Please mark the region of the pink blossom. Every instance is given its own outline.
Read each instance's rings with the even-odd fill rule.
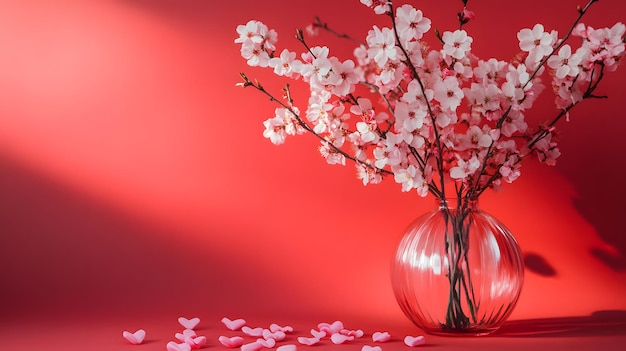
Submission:
[[[359,179],[362,181],[363,185],[374,184],[379,184],[382,180],[382,175],[374,169],[367,167],[359,163],[356,163],[357,177]]]
[[[344,155],[338,152],[330,146],[328,142],[322,142],[322,146],[320,146],[319,150],[321,154],[325,159],[328,164],[336,164],[345,165],[346,160]]]
[[[262,22],[255,20],[251,20],[244,25],[238,25],[236,30],[239,35],[239,37],[233,42],[238,43],[244,43],[250,41],[256,43],[261,43],[263,40],[263,33],[267,33],[267,27]]]
[[[450,168],[450,177],[454,179],[458,179],[462,180],[473,174],[477,171],[481,164],[481,163],[476,156],[474,153],[471,158],[467,161],[459,157],[458,156],[457,162],[457,166]]]
[[[342,97],[347,95],[355,90],[355,86],[359,81],[359,77],[355,70],[355,63],[351,60],[347,60],[343,62],[339,62],[338,60],[331,61],[332,68],[331,73],[328,79],[326,79],[326,83],[332,86],[330,90],[335,95]]]
[[[280,76],[291,76],[294,71],[298,72],[302,64],[299,60],[295,60],[296,54],[295,52],[291,52],[285,48],[281,53],[279,57],[275,57],[270,59],[267,66],[274,68],[274,73]]]
[[[434,92],[434,99],[440,102],[442,108],[446,109],[450,109],[454,111],[460,104],[461,100],[464,96],[463,92],[459,86],[458,80],[454,77],[448,77],[443,80],[436,83],[433,88]]]
[[[383,0],[360,0],[361,3],[371,8],[373,8],[375,13],[378,14],[383,14],[387,12],[389,8],[389,1]]]
[[[268,53],[264,50],[262,44],[249,41],[247,41],[242,44],[241,49],[241,56],[246,59],[249,66],[253,66],[266,67],[269,65],[270,57]]]
[[[537,61],[541,60],[544,56],[549,55],[552,51],[552,45],[555,43],[553,35],[544,31],[544,26],[541,24],[536,24],[532,29],[524,28],[517,33],[517,37],[519,41],[519,45],[520,49],[528,53],[532,56],[537,58]]]
[[[571,47],[566,44],[561,47],[558,54],[550,57],[547,62],[549,67],[555,70],[555,74],[557,78],[561,79],[567,76],[575,77],[579,72],[579,67],[578,67],[581,62],[583,57],[581,52],[578,52],[572,56]]]
[[[422,10],[416,10],[413,6],[406,4],[396,8],[396,21],[397,29],[401,37],[413,39],[421,39],[426,32],[431,29],[431,20],[423,16]]]
[[[396,106],[395,115],[396,117],[395,128],[400,131],[405,130],[409,132],[412,132],[417,129],[421,128],[427,115],[427,111],[422,108],[418,101],[411,102],[413,103],[398,102]]]
[[[442,39],[444,43],[443,51],[444,55],[450,56],[456,59],[462,59],[471,48],[471,44],[473,40],[472,37],[468,36],[466,30],[457,30],[453,32],[447,31],[443,33]]]
[[[374,60],[378,66],[383,67],[389,59],[396,60],[397,53],[397,49],[395,45],[395,37],[392,29],[386,27],[381,30],[375,25],[368,33],[366,40],[369,47],[367,51],[368,56]]]
[[[278,145],[284,143],[285,139],[287,135],[295,135],[303,132],[301,128],[294,119],[291,111],[284,108],[276,108],[276,116],[263,122],[265,129],[263,133],[263,136],[269,139],[274,144]],[[298,112],[296,108],[294,112]]]

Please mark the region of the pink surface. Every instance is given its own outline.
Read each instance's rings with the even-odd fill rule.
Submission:
[[[314,138],[294,138],[278,148],[262,137],[262,121],[271,115],[275,106],[255,92],[234,87],[241,70],[278,92],[284,82],[275,80],[270,72],[248,68],[234,43],[236,25],[257,17],[279,31],[279,44],[297,47],[292,30],[307,25],[316,14],[340,30],[363,37],[375,16],[356,1],[321,1],[292,4],[281,1],[58,1],[28,0],[0,5],[0,281],[0,350],[163,350],[179,329],[178,316],[200,316],[209,349],[220,349],[217,339],[226,330],[219,320],[225,316],[242,317],[259,326],[274,322],[293,325],[301,335],[320,322],[341,319],[351,328],[389,331],[395,340],[382,349],[402,349],[401,337],[420,333],[401,313],[391,293],[388,270],[391,255],[405,225],[435,202],[402,192],[394,182],[364,188],[354,176],[353,167],[328,167],[316,152]],[[480,205],[507,224],[520,241],[527,263],[526,283],[518,307],[500,335],[480,339],[427,337],[427,344],[447,349],[552,349],[565,346],[575,350],[614,349],[626,340],[626,244],[622,222],[624,190],[617,171],[626,149],[623,139],[626,68],[606,76],[599,93],[609,95],[609,99],[590,101],[572,111],[572,122],[562,125],[561,157],[555,169],[527,161],[521,179],[497,194],[486,193]],[[477,17],[466,29],[475,37],[474,51],[481,56],[512,57],[516,54],[515,32],[538,22],[563,32],[575,15],[576,0],[553,2],[534,0],[521,4],[513,17],[495,1],[469,2]],[[622,0],[603,0],[594,5],[584,22],[597,27],[625,20]],[[417,3],[441,30],[454,27],[458,1],[451,9],[435,2]],[[122,338],[122,330],[146,329],[146,344],[133,347]],[[552,111],[549,98],[529,117],[539,122],[548,118],[537,111]],[[361,344],[326,345],[318,349],[360,350]],[[293,87],[297,102],[307,101],[303,87]]]

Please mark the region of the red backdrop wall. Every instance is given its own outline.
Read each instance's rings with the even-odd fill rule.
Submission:
[[[386,23],[357,1],[317,1],[313,2],[164,0],[56,1],[27,0],[0,4],[0,318],[8,319],[48,314],[70,315],[139,314],[157,310],[182,311],[212,310],[230,315],[307,313],[328,316],[352,315],[404,320],[391,294],[387,267],[404,225],[433,205],[433,200],[402,192],[394,182],[363,188],[350,167],[329,167],[317,153],[315,139],[305,136],[290,139],[278,148],[262,137],[262,121],[272,116],[274,105],[258,93],[236,87],[240,70],[277,92],[284,83],[267,71],[247,67],[234,42],[236,25],[258,18],[279,32],[279,46],[297,48],[293,30],[306,26],[317,15],[340,31],[364,38],[372,23]],[[526,161],[521,179],[497,193],[486,193],[480,205],[504,221],[517,236],[526,255],[527,281],[514,318],[587,315],[598,310],[626,310],[626,243],[622,221],[625,196],[621,170],[626,148],[623,137],[626,66],[608,75],[598,91],[609,99],[588,101],[572,111],[570,123],[563,123],[559,164],[553,168]],[[576,16],[577,0],[550,1],[528,0],[509,11],[497,1],[468,2],[477,17],[466,28],[474,38],[473,51],[480,57],[512,58],[517,52],[516,31],[539,22],[563,34]],[[454,28],[460,0],[417,3],[440,31]],[[584,22],[597,28],[625,20],[622,0],[603,0],[593,6]],[[551,98],[545,96],[529,118],[542,122],[552,115]],[[324,33],[312,40],[331,44],[331,54],[340,42]],[[306,88],[294,86],[294,96],[299,103],[307,101]],[[334,53],[348,56],[352,50],[344,45]]]

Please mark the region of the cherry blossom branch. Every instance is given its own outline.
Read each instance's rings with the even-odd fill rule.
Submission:
[[[318,16],[315,16],[314,20],[316,21],[313,24],[314,28],[320,28],[334,35],[339,38],[345,39],[349,41],[353,42],[362,46],[363,46],[367,45],[363,42],[358,40],[347,34],[338,32],[328,26],[327,23],[323,23]]]
[[[571,26],[566,34],[553,49],[550,54],[545,56],[537,65],[535,69],[529,77],[528,81],[522,86],[522,89],[526,87],[538,73],[543,66],[544,66],[551,56],[553,56],[565,43],[569,38],[573,32],[575,28],[581,20],[592,4],[600,0],[589,0],[589,1],[584,8],[578,7],[577,9],[579,14]]]
[[[292,100],[288,84],[284,89],[287,98],[290,104],[286,104],[278,99],[265,89],[258,81],[252,82],[243,72],[239,72],[244,82],[242,83],[238,84],[244,88],[251,86],[268,97],[269,97],[270,101],[274,102],[278,104],[289,111],[299,125],[308,132],[312,134],[328,146],[335,152],[340,154],[346,158],[378,173],[385,174],[394,174],[391,171],[376,167],[368,163],[355,158],[316,132],[314,130],[308,123],[306,123],[292,107],[293,100]]]
[[[592,4],[600,0],[590,0],[583,8],[578,7],[578,16],[570,27],[565,35],[552,50],[549,54],[542,58],[533,71],[526,82],[522,86],[523,90],[533,79],[552,56],[564,45],[571,35],[576,27]],[[488,181],[484,185],[480,186],[480,179],[484,174],[495,140],[492,140],[488,148],[479,173],[473,188],[468,192],[468,196],[475,199],[487,189],[493,181],[497,179],[498,172],[492,175]],[[545,137],[550,134],[550,129],[564,116],[568,114],[569,110],[577,103],[573,103],[564,109],[549,123],[547,128],[542,129],[529,144],[529,148]],[[497,122],[495,128],[500,129],[502,125],[507,118],[512,108],[511,104]],[[599,82],[599,78],[592,89],[588,88],[584,96],[591,97],[591,93]],[[526,94],[519,103],[523,102],[527,98]],[[601,71],[601,78],[603,74],[603,68]]]
[[[601,96],[593,95],[593,91],[596,89],[604,74],[604,64],[601,63],[600,74],[595,80],[591,79],[590,83],[587,89],[583,95],[582,100],[577,102],[573,102],[560,111],[555,118],[538,132],[537,131],[529,144],[528,143],[528,148],[531,149],[538,142],[544,138],[549,135],[556,123],[569,113],[571,109],[585,99],[594,98],[606,98],[606,96]],[[593,76],[593,74],[594,70],[591,72]]]
[[[438,130],[436,124],[435,116],[431,105],[426,95],[424,84],[416,68],[411,61],[410,57],[401,42],[395,19],[392,2],[390,0],[389,5],[389,10],[386,14],[390,17],[397,46],[399,47],[406,59],[406,63],[410,70],[413,76],[419,84],[421,93],[427,107],[428,113],[432,123],[436,148],[438,153],[435,157],[438,169],[443,170],[443,151]],[[445,177],[443,172],[438,172],[440,180],[440,191],[437,187],[439,193],[445,195]],[[424,164],[427,162],[429,154],[425,159]]]

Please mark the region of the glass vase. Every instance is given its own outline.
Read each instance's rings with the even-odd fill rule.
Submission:
[[[522,255],[519,245],[509,230],[496,218],[479,209],[477,201],[462,199],[438,200],[438,207],[413,221],[406,229],[392,262],[391,276],[394,293],[400,307],[406,316],[416,325],[427,333],[442,335],[484,335],[494,332],[506,321],[516,305],[524,281],[524,271]]]

